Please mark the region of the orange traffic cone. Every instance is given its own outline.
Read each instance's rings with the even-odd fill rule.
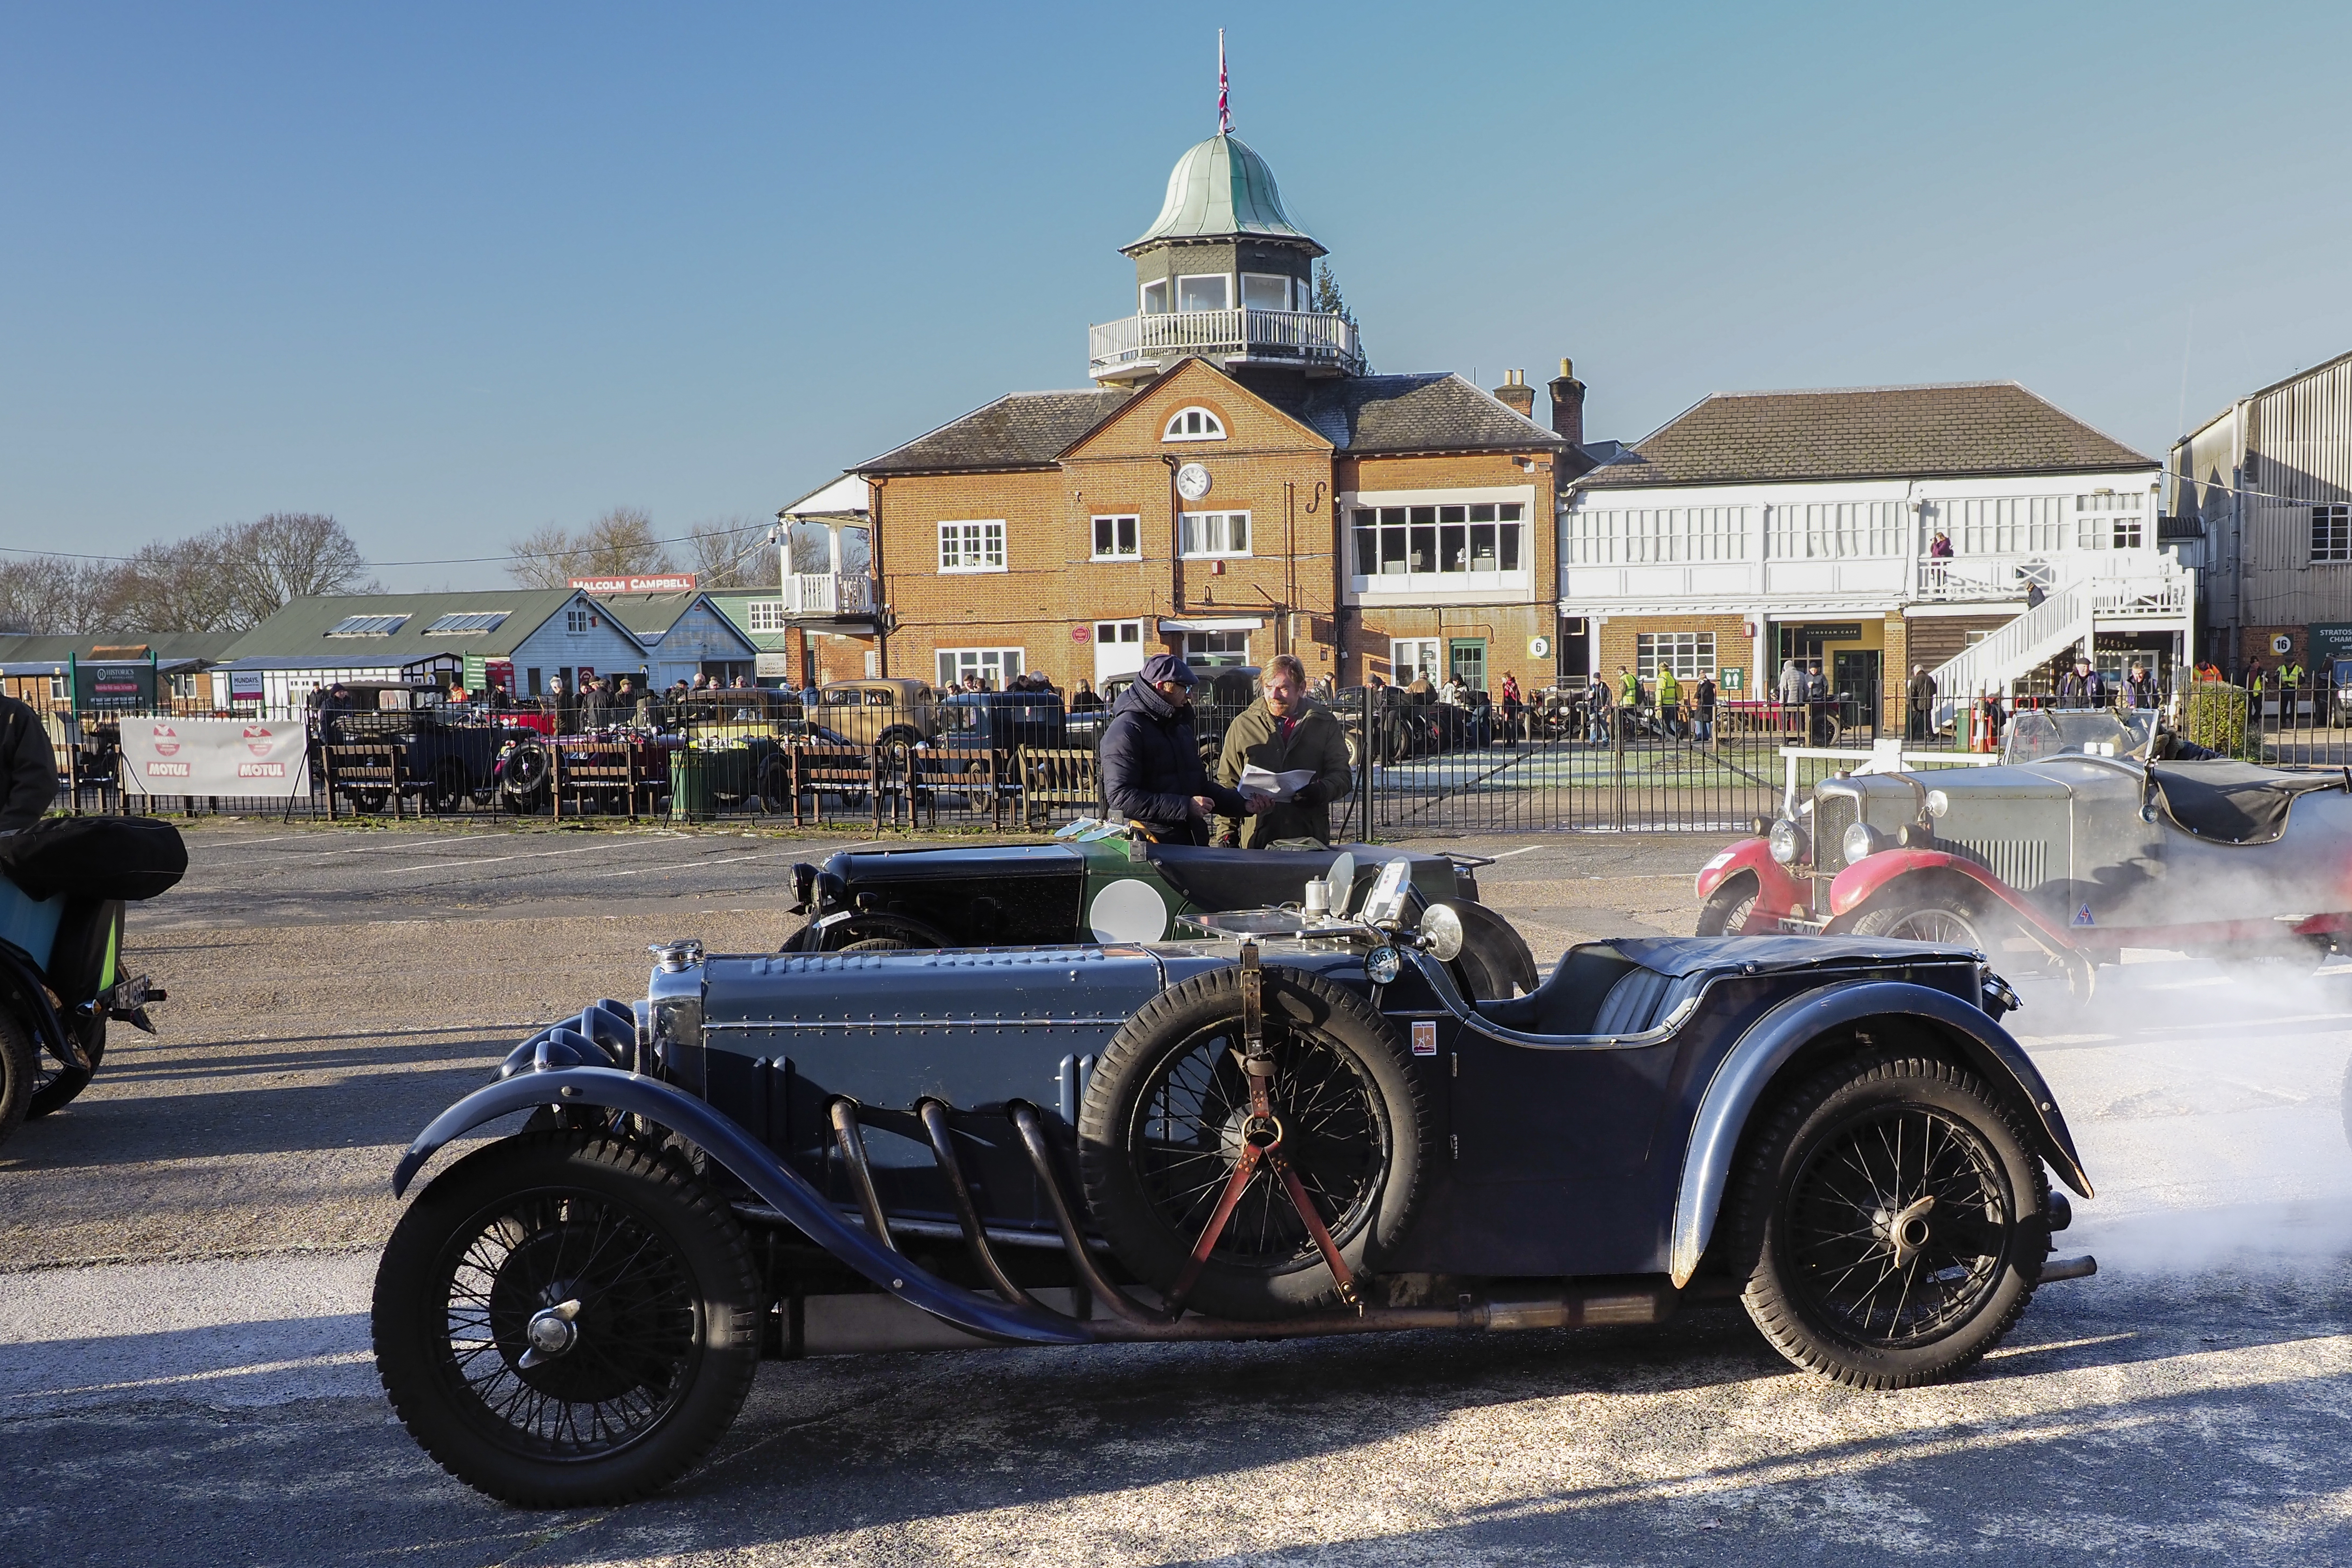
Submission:
[[[1984,703],[1980,700],[1970,705],[1972,716],[1969,746],[1971,752],[1983,752],[1991,751],[1990,721]]]

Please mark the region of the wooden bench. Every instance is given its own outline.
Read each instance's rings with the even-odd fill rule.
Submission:
[[[1041,816],[1051,817],[1058,807],[1075,808],[1061,815],[1078,816],[1099,812],[1102,808],[1097,783],[1096,752],[1087,748],[1046,748],[1024,746],[1015,752],[1015,765],[1021,797],[1021,820],[1025,829],[1037,828]]]
[[[322,765],[330,821],[336,818],[336,797],[339,791],[351,797],[354,815],[373,815],[388,800],[397,819],[402,814],[402,751],[396,745],[352,743],[322,745]],[[372,808],[362,803],[372,799],[375,804]]]
[[[840,795],[847,805],[862,797],[877,832],[880,825],[881,803],[876,754],[872,750],[835,747],[794,747],[792,751],[792,815],[795,826],[803,823],[803,801],[810,803],[806,818],[823,822],[822,796],[826,793]]]
[[[584,815],[584,800],[592,792],[601,800],[609,800],[616,792],[622,798],[626,813],[633,821],[637,816],[636,801],[640,782],[635,761],[635,748],[625,742],[551,744],[553,765],[551,789],[554,816],[561,820],[565,790],[572,792],[576,815]]]
[[[1002,829],[1008,801],[1005,786],[1011,780],[1010,760],[1002,752],[985,748],[935,748],[909,753],[914,774],[910,795],[909,823],[917,811],[928,811],[931,827],[938,827],[938,795],[942,793],[961,793],[976,805],[975,797],[985,795],[992,827]]]

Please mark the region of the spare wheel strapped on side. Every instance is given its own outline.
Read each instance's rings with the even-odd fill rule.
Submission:
[[[1243,1064],[1243,969],[1229,966],[1190,978],[1153,999],[1119,1028],[1087,1084],[1078,1121],[1079,1163],[1093,1219],[1118,1258],[1144,1282],[1166,1293],[1181,1279],[1240,1159],[1250,1097]],[[1302,972],[1269,966],[1263,973],[1263,1037],[1275,1060],[1269,1100],[1286,1158],[1349,1271],[1360,1272],[1402,1237],[1412,1219],[1434,1136],[1407,1048],[1391,1024],[1360,997]],[[1266,1321],[1339,1301],[1340,1284],[1278,1177],[1263,1164],[1253,1174],[1187,1300],[1211,1316]]]

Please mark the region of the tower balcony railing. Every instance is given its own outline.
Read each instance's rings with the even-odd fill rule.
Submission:
[[[875,581],[870,575],[854,573],[789,573],[782,577],[783,612],[790,616],[860,616],[875,615],[878,600]]]
[[[1187,354],[1293,363],[1343,374],[1360,374],[1364,362],[1357,330],[1337,314],[1245,308],[1140,314],[1088,328],[1091,374],[1099,379],[1147,372]]]

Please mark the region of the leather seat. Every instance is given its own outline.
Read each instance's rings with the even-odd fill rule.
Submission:
[[[1504,1001],[1477,1002],[1477,1012],[1499,1026],[1524,1033],[1554,1037],[1632,1035],[1650,1028],[1696,984],[1696,977],[1684,981],[1638,966],[1602,944],[1567,952],[1544,984],[1528,995]]]

